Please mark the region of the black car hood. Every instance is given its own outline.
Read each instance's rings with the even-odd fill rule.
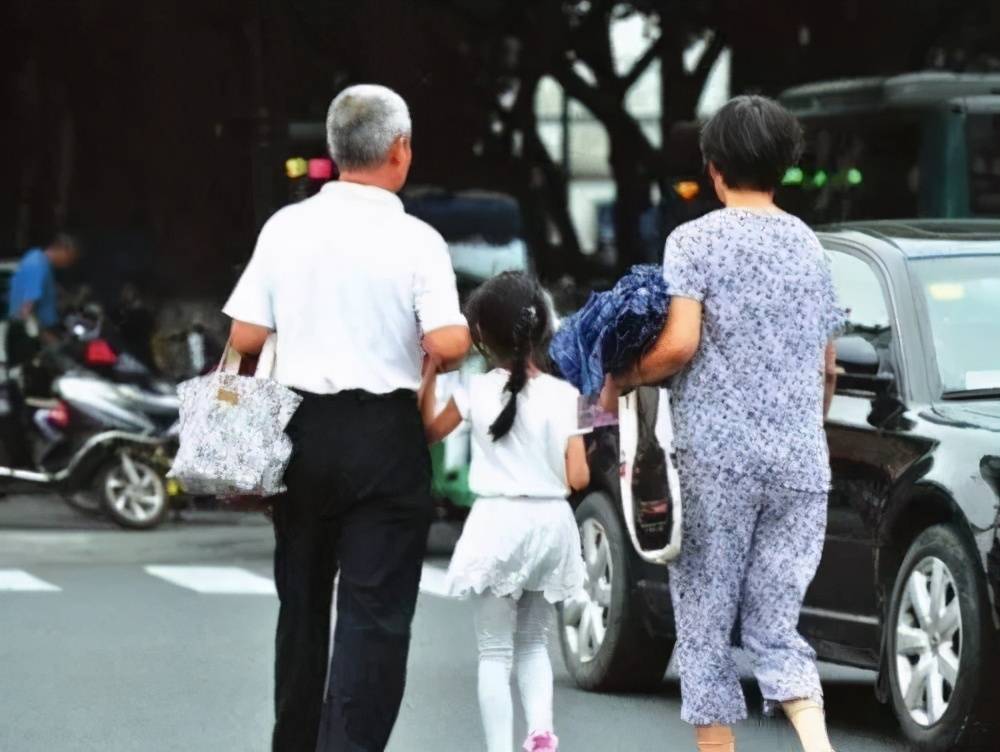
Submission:
[[[988,430],[1000,432],[1000,400],[971,400],[963,401],[938,402],[934,406],[934,412],[943,418],[960,425],[970,425]]]

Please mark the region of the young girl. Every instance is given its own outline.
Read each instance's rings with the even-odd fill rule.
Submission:
[[[475,598],[479,659],[478,693],[488,752],[510,752],[513,744],[513,718],[510,682],[513,663],[530,734],[523,748],[529,752],[557,750],[557,739],[553,732],[553,681],[546,640],[555,604],[567,599],[583,585],[584,573],[579,534],[566,496],[590,483],[584,443],[578,427],[578,391],[568,384],[543,373],[539,368],[551,330],[546,300],[539,284],[527,274],[510,272],[485,282],[468,301],[467,315],[475,343],[497,369],[472,378],[456,390],[442,412],[435,412],[435,367],[429,365],[421,393],[421,408],[429,442],[440,441],[466,419],[472,431],[471,490],[478,496],[454,553],[447,577],[451,595]]]

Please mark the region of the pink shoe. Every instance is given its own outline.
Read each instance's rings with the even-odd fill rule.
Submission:
[[[527,752],[556,752],[558,749],[558,738],[551,732],[535,732],[531,734],[524,744],[523,749]]]

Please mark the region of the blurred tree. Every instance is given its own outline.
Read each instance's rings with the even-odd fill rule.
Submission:
[[[643,260],[639,229],[641,215],[651,206],[654,185],[663,196],[668,189],[668,162],[661,148],[655,146],[625,105],[628,92],[653,63],[660,60],[664,68],[663,132],[668,133],[674,121],[691,119],[709,73],[724,47],[725,36],[716,23],[719,3],[712,0],[681,2],[674,0],[590,0],[482,2],[471,0],[440,0],[465,21],[465,57],[481,71],[478,88],[493,117],[482,149],[500,150],[519,165],[524,181],[520,195],[536,246],[541,242],[547,250],[537,259],[541,273],[551,276],[581,262],[579,242],[569,214],[565,171],[550,156],[538,134],[534,103],[538,85],[544,76],[552,76],[569,96],[581,103],[606,129],[610,142],[609,165],[616,187],[614,218],[619,267]],[[652,34],[648,47],[627,70],[619,70],[610,32],[613,22],[635,14],[644,14]],[[683,53],[699,35],[707,40],[703,55],[692,71],[684,67]]]
[[[661,197],[671,191],[670,176],[675,167],[669,136],[677,123],[691,120],[711,69],[725,47],[733,50],[733,92],[752,91],[775,94],[785,87],[809,81],[848,76],[890,74],[928,67],[956,70],[1000,69],[1000,3],[983,0],[887,0],[877,3],[849,0],[803,3],[793,0],[771,0],[767,5],[741,0],[437,0],[434,5],[448,7],[465,23],[458,49],[460,64],[473,70],[480,102],[490,114],[482,148],[514,161],[522,178],[519,191],[536,247],[544,247],[538,268],[550,276],[581,265],[580,250],[567,205],[566,176],[561,165],[553,160],[538,137],[534,106],[538,83],[549,75],[605,127],[610,144],[609,165],[616,187],[614,219],[619,268],[644,260],[639,220],[651,204],[656,186]],[[655,60],[662,64],[662,147],[655,146],[625,104],[629,90]],[[650,40],[647,48],[627,70],[619,70],[610,30],[613,22],[638,14],[644,17]],[[700,59],[691,67],[684,65],[684,53],[697,38],[705,41]],[[455,42],[442,34],[442,43]]]
[[[95,268],[112,286],[111,266],[128,267],[171,290],[223,289],[252,247],[255,227],[271,208],[288,148],[288,121],[321,121],[331,96],[348,83],[377,80],[395,88],[411,103],[416,127],[414,181],[446,188],[488,188],[518,197],[539,270],[549,280],[569,271],[584,277],[588,272],[571,219],[563,164],[548,152],[539,135],[535,104],[539,83],[549,75],[602,124],[609,138],[609,167],[618,189],[615,220],[621,265],[640,259],[639,219],[656,197],[669,192],[672,151],[653,142],[626,106],[626,95],[644,70],[658,60],[663,71],[663,132],[692,117],[710,67],[724,46],[732,51],[732,90],[776,93],[786,86],[822,78],[893,73],[925,67],[965,70],[1000,68],[1000,4],[995,0],[826,0],[821,3],[781,0],[431,0],[203,0],[197,3],[64,0],[54,16],[45,2],[10,0],[0,5],[0,92],[12,116],[0,119],[0,159],[7,169],[0,185],[0,250],[12,255],[66,222],[90,237]],[[614,20],[641,14],[648,32],[648,48],[624,71],[609,32]],[[681,56],[695,37],[706,41],[701,61],[687,68]]]

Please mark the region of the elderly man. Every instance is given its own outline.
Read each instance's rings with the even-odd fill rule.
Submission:
[[[470,345],[469,331],[461,313],[446,243],[434,229],[406,214],[396,193],[404,185],[411,162],[411,123],[407,105],[395,92],[380,86],[364,85],[346,89],[331,102],[327,122],[329,149],[342,174],[313,197],[277,212],[262,228],[255,252],[224,310],[233,320],[232,343],[242,354],[258,353],[271,330],[277,332],[276,380],[302,393],[304,400],[288,429],[295,448],[286,476],[288,494],[275,501],[275,579],[280,601],[276,648],[276,719],[272,749],[283,752],[384,750],[403,696],[410,633],[431,512],[429,457],[416,399],[424,356],[447,366],[462,360]],[[332,589],[338,571],[336,632],[326,689]]]

